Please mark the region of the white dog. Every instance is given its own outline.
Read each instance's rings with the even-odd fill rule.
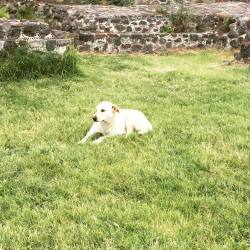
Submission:
[[[96,112],[93,117],[94,123],[91,128],[83,139],[78,143],[84,144],[89,138],[95,134],[100,133],[103,135],[93,142],[98,144],[98,143],[102,142],[105,137],[117,135],[129,134],[135,131],[140,134],[144,134],[152,130],[152,125],[148,120],[143,113],[137,110],[127,109],[120,109],[115,105],[109,102],[105,101],[99,103],[96,108]]]

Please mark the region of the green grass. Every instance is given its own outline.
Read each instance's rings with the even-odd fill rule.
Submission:
[[[250,173],[250,73],[247,67],[238,65],[222,66],[222,61],[231,57],[227,52],[199,52],[164,56],[144,55],[105,56],[101,55],[82,55],[79,63],[82,74],[71,78],[55,79],[57,78],[1,83],[0,90],[0,248],[7,249],[250,249],[250,227]],[[95,109],[95,105],[102,100],[109,100],[123,107],[141,109],[154,125],[154,131],[144,136],[135,135],[109,138],[99,145],[93,145],[91,141],[85,145],[76,144],[91,126],[91,116]]]
[[[0,51],[0,84],[4,81],[16,80],[25,79],[34,79],[46,76],[56,76],[63,77],[71,75],[77,73],[77,57],[76,53],[72,50],[67,51],[62,55],[55,53],[47,53],[36,51],[29,51],[23,48],[13,48],[8,52],[4,51]]]

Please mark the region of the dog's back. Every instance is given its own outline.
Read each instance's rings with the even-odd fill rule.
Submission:
[[[134,130],[141,134],[147,133],[148,132],[153,129],[152,125],[146,117],[142,112],[138,110],[128,109],[121,109],[120,112],[121,114],[124,118],[126,122],[126,127],[127,133],[132,133]]]

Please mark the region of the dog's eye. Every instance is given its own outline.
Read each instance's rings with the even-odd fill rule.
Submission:
[[[101,112],[105,112],[105,110],[103,109],[101,109]]]

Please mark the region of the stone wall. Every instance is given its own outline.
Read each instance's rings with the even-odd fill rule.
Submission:
[[[80,51],[103,52],[112,53],[132,52],[153,53],[162,51],[166,51],[173,48],[213,48],[238,47],[238,40],[234,38],[230,38],[226,35],[221,36],[217,33],[209,32],[204,33],[183,33],[161,34],[163,33],[155,34],[133,34],[123,33],[119,34],[105,33],[97,33],[93,34],[87,33],[80,33],[79,38],[77,42],[77,49]]]
[[[245,9],[249,5],[235,4],[227,4],[225,8],[221,4],[217,4],[208,10],[208,5],[194,5],[190,10],[194,14],[190,16],[188,29],[180,33],[172,32],[168,29],[173,26],[170,12],[165,11],[165,14],[159,14],[155,8],[147,6],[139,6],[118,8],[113,6],[86,6],[44,5],[44,12],[51,27],[73,33],[75,38],[74,43],[77,49],[81,51],[89,51],[114,53],[139,51],[148,53],[162,51],[167,49],[184,47],[189,48],[200,47],[239,48],[240,44],[244,38],[247,30],[247,24],[250,19]],[[173,9],[174,14],[178,9]],[[225,12],[220,12],[222,8]],[[218,15],[216,11],[220,11]]]
[[[63,51],[70,43],[69,37],[72,37],[74,46],[80,51],[87,51],[113,53],[136,52],[151,53],[168,50],[172,48],[202,48],[206,47],[227,48],[241,48],[242,54],[241,58],[245,58],[245,55],[249,55],[249,41],[246,35],[250,28],[250,3],[232,3],[198,4],[184,4],[191,14],[189,15],[188,26],[182,31],[178,31],[173,30],[173,22],[172,15],[178,12],[178,5],[171,6],[171,9],[165,9],[161,11],[154,6],[147,5],[126,7],[106,6],[94,6],[90,5],[80,6],[59,5],[47,4],[40,4],[38,8],[46,18],[46,23],[33,22],[0,21],[0,49],[6,48],[13,43],[21,45],[25,44],[31,48],[46,51]]]
[[[66,51],[70,44],[71,40],[67,38],[67,34],[65,32],[56,30],[51,30],[48,25],[48,24],[40,22],[22,21],[4,20],[0,20],[0,50],[8,50],[13,47],[17,46],[26,47],[32,50],[47,51],[56,52],[62,54]]]
[[[160,10],[156,7],[140,6],[126,7],[102,6],[90,6],[44,5],[44,13],[51,27],[72,32],[80,30],[87,32],[100,32],[125,33],[129,32],[138,33],[162,33],[169,27],[173,26],[172,21],[172,14],[175,14],[178,10],[177,5],[170,9],[166,9]],[[206,10],[207,6],[203,6],[201,14],[196,8],[191,8],[188,20],[188,26],[186,32],[195,32],[214,31],[218,30],[223,26],[224,26],[237,21],[238,17],[232,16],[228,13],[218,15],[211,11],[209,12]],[[241,6],[244,11],[246,6]],[[235,12],[240,8],[236,8]],[[226,19],[230,16],[230,20]]]
[[[135,0],[135,4],[138,5],[167,5],[171,3],[172,2],[177,2],[179,1],[167,0]],[[195,3],[210,3],[227,2],[244,2],[249,3],[250,1],[250,0],[185,0],[182,2],[186,3],[190,3],[188,2]]]
[[[172,27],[171,14],[163,15],[155,13],[149,13],[146,15],[143,13],[134,14],[136,13],[123,13],[119,15],[97,15],[94,13],[84,13],[81,11],[76,11],[66,6],[52,6],[46,5],[44,9],[45,14],[51,27],[71,32],[75,32],[82,31],[86,32],[113,33],[164,33],[168,27]],[[224,23],[224,17],[212,15],[198,16],[193,14],[189,21],[189,26],[187,32],[201,32],[200,28],[202,27],[202,32],[206,31],[217,30]],[[236,22],[236,20],[231,20],[231,22]],[[92,7],[94,10],[95,6]]]

